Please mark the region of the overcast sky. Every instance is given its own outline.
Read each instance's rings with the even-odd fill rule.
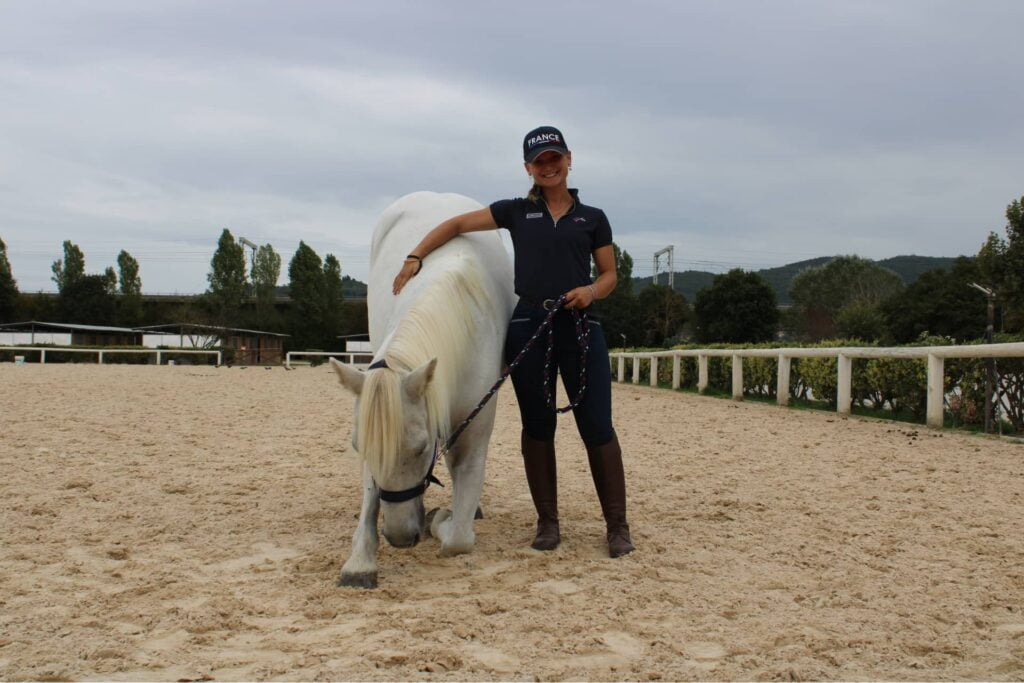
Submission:
[[[1003,232],[1005,205],[1024,194],[1024,41],[1022,0],[874,1],[454,2],[0,0],[0,232],[22,291],[53,290],[50,268],[67,238],[83,247],[89,272],[101,272],[125,248],[140,261],[144,292],[202,292],[220,230],[277,248],[286,266],[300,240],[340,259],[344,273],[366,280],[370,234],[378,212],[403,194],[420,189],[459,192],[484,203],[525,193],[529,183],[521,164],[521,136],[536,125],[558,125],[574,152],[573,182],[584,201],[606,210],[617,242],[634,256],[637,275],[650,275],[652,251],[674,244],[677,269],[757,269],[822,255],[855,254],[875,259],[904,254],[947,256],[976,253],[989,231]]]

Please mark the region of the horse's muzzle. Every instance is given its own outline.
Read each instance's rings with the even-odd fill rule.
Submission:
[[[417,532],[409,536],[402,535],[398,536],[393,535],[383,534],[385,538],[392,547],[399,548],[406,548],[416,546],[420,539],[420,533]]]

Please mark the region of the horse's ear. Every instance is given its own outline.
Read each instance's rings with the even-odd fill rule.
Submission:
[[[434,358],[410,372],[403,380],[403,386],[410,399],[417,400],[422,397],[429,383],[433,377],[437,359]]]
[[[339,377],[341,384],[357,396],[361,394],[365,378],[364,373],[349,365],[340,362],[333,358],[329,358],[329,362]]]

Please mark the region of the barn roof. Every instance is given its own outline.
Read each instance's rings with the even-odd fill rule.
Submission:
[[[141,333],[139,329],[108,326],[101,326],[71,323],[63,323],[40,321],[26,321],[0,324],[0,331],[29,331],[39,328],[70,332],[84,332],[130,334]]]
[[[249,329],[214,326],[189,323],[169,323],[167,324],[144,326],[135,329],[136,331],[149,332],[174,331],[174,333],[182,333],[187,330],[198,331],[202,331],[221,334],[227,332],[266,336],[285,337],[290,337],[291,335],[266,331],[253,330]]]

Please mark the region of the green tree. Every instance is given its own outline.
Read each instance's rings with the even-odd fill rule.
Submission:
[[[120,290],[121,294],[127,296],[134,296],[141,295],[142,282],[139,273],[139,265],[136,259],[130,255],[127,251],[123,250],[118,254],[117,260],[119,276]]]
[[[980,278],[984,284],[996,292],[998,304],[1004,312],[1004,327],[1011,331],[1024,329],[1024,197],[1012,201],[1007,207],[1005,213],[1007,221],[1005,240],[991,232],[977,255]]]
[[[123,249],[117,256],[119,288],[120,294],[118,316],[120,324],[131,327],[141,324],[142,314],[141,278],[139,274],[139,265],[136,259]]]
[[[924,334],[948,337],[961,341],[983,338],[987,322],[986,296],[968,285],[982,279],[979,261],[961,256],[950,270],[938,269],[926,272],[904,290],[882,304],[881,309],[891,341],[902,344],[914,342]]]
[[[237,326],[239,312],[246,292],[246,266],[243,246],[237,243],[228,229],[224,229],[218,241],[218,245],[211,261],[211,269],[208,275],[209,286],[207,293],[214,317],[218,325],[230,327]]]
[[[640,311],[637,299],[633,293],[633,283],[632,276],[633,260],[628,252],[621,250],[618,245],[613,243],[616,266],[617,284],[615,289],[608,297],[595,303],[594,312],[601,322],[607,345],[611,348],[630,345],[639,346],[645,343],[641,330]],[[592,276],[597,278],[596,265],[592,270]]]
[[[651,285],[641,291],[637,298],[637,303],[643,322],[644,346],[664,346],[668,340],[678,334],[689,317],[689,312],[686,297],[666,285]]]
[[[111,325],[115,323],[116,301],[108,273],[103,274],[83,275],[64,285],[59,295],[59,308],[62,322],[96,325]]]
[[[78,246],[69,241],[63,241],[63,259],[55,261],[52,265],[53,280],[57,285],[58,291],[62,292],[64,288],[85,275],[85,263],[84,254]]]
[[[14,321],[19,295],[17,284],[14,278],[7,254],[5,243],[0,238],[0,323]]]
[[[320,258],[312,248],[301,241],[289,264],[289,295],[291,299],[290,324],[293,348],[298,349],[325,348],[325,336],[323,328],[325,300],[326,302],[323,264]]]
[[[277,328],[280,321],[275,306],[277,284],[280,277],[281,267],[281,258],[269,243],[259,247],[254,258],[252,273],[252,278],[256,299],[256,308],[257,326],[261,329]]]
[[[757,273],[734,269],[725,274],[715,276],[712,285],[699,291],[694,306],[696,340],[701,343],[757,343],[775,339],[779,317],[775,291],[767,281]]]
[[[858,312],[845,317],[848,323],[855,317],[862,319],[865,312],[903,289],[903,281],[896,273],[869,260],[854,256],[840,256],[821,266],[805,269],[795,276],[790,287],[790,296],[805,315],[807,333],[813,340],[833,336],[837,330],[836,321],[842,310],[849,306],[856,306]]]
[[[327,253],[324,259],[323,265],[324,287],[324,311],[323,326],[326,348],[333,348],[337,345],[343,322],[343,286],[340,262],[334,255]]]

